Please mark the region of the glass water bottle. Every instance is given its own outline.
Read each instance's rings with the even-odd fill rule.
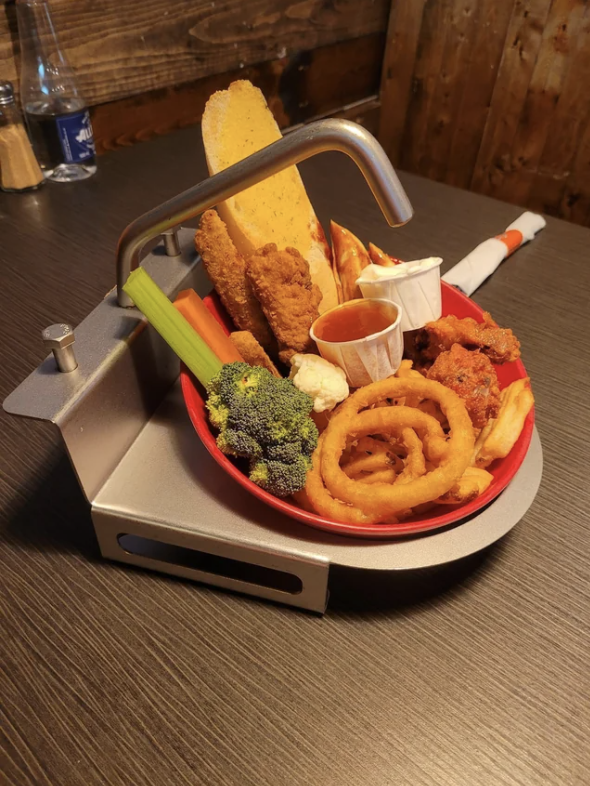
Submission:
[[[49,5],[45,0],[17,0],[16,4],[21,54],[21,102],[35,153],[46,179],[61,182],[69,182],[84,179],[94,174],[96,170],[94,138],[88,109],[78,90],[75,78],[60,47],[51,16]]]

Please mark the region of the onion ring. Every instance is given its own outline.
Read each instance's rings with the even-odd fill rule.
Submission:
[[[367,475],[362,475],[355,477],[355,479],[365,484],[382,483],[392,483],[396,480],[397,474],[393,468],[387,469],[379,470]]]
[[[391,451],[391,446],[389,442],[385,442],[369,436],[359,439],[354,449],[358,452],[377,453],[387,453]]]
[[[397,478],[400,483],[406,483],[413,479],[421,476],[426,473],[426,466],[422,443],[415,430],[411,428],[406,428],[402,430],[402,439],[408,451],[404,469]]]
[[[404,455],[407,451],[402,445],[398,444],[397,440],[393,440],[385,442],[370,436],[366,436],[358,440],[351,453],[347,455],[349,465],[352,460],[356,459],[359,454],[368,453],[373,455],[378,454],[383,454],[387,455],[389,463],[396,473],[400,473],[404,469],[404,465],[400,455]]]
[[[405,379],[389,378],[360,389],[343,402],[324,433],[320,453],[320,471],[328,492],[336,499],[356,506],[365,512],[369,505],[381,521],[388,516],[442,496],[457,482],[469,464],[474,445],[474,437],[471,422],[463,401],[451,390],[432,380],[409,378]],[[440,424],[432,417],[416,409],[405,407],[378,408],[358,414],[361,410],[386,398],[397,398],[414,395],[438,402],[451,428],[446,450],[438,467],[428,473],[405,484],[372,484],[369,499],[363,486],[348,478],[338,464],[349,434],[359,437],[370,434],[390,433],[403,428],[440,429]]]
[[[307,499],[316,512],[335,521],[360,525],[369,525],[381,522],[384,518],[378,513],[363,512],[364,510],[344,503],[332,497],[325,487],[321,476],[320,465],[321,450],[326,431],[320,435],[318,445],[312,456],[312,466],[307,475],[305,490]]]
[[[348,463],[342,466],[343,471],[349,478],[361,472],[372,472],[390,468],[392,467],[392,463],[386,454],[362,454],[352,458]]]

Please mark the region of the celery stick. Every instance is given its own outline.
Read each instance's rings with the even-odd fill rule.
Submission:
[[[123,289],[132,299],[137,308],[144,314],[150,323],[205,387],[222,368],[222,363],[203,339],[177,310],[162,291],[141,267],[131,273]]]

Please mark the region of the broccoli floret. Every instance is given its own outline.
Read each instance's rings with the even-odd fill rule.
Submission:
[[[221,430],[226,428],[229,412],[229,408],[224,404],[222,402],[221,396],[217,393],[211,392],[208,397],[207,406],[209,413],[209,417],[212,424],[217,429]]]
[[[318,431],[310,416],[314,399],[296,388],[290,380],[278,378],[262,367],[252,367],[244,363],[225,364],[209,386],[208,408],[212,424],[220,431],[217,444],[224,453],[249,458],[258,468],[251,478],[260,485],[269,484],[277,495],[284,496],[303,487],[309,458],[317,445]],[[289,482],[276,479],[283,476],[292,478]],[[292,489],[280,494],[280,488]],[[265,480],[266,472],[270,473],[269,480]]]
[[[221,371],[211,382],[209,388],[210,393],[218,393],[226,405],[230,406],[242,398],[250,398],[255,395],[260,385],[261,372],[267,370],[260,367],[252,367],[245,363],[239,362],[225,364]]]
[[[300,440],[294,442],[267,446],[265,453],[267,458],[271,460],[287,463],[295,462],[299,456],[303,453]]]
[[[254,438],[244,432],[229,428],[226,428],[222,430],[217,438],[217,445],[223,453],[239,457],[254,458],[259,458],[262,454],[262,450]]]
[[[278,497],[286,497],[301,489],[305,486],[307,473],[311,467],[311,458],[300,455],[296,461],[287,463],[272,460],[255,462],[251,467],[250,478],[256,484]]]
[[[307,455],[311,455],[317,446],[318,440],[318,430],[313,420],[309,417],[301,424],[300,431],[300,435],[302,450],[303,453]]]

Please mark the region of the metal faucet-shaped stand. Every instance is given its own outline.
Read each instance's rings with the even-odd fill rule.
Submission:
[[[296,164],[321,152],[340,151],[350,156],[361,170],[387,221],[392,227],[406,224],[413,215],[411,204],[387,156],[375,137],[358,124],[346,120],[330,119],[309,124],[175,197],[137,219],[126,228],[119,241],[117,256],[117,273],[118,303],[125,308],[134,305],[122,288],[131,271],[139,265],[141,249],[150,239],[167,232],[180,224],[291,165]]]

